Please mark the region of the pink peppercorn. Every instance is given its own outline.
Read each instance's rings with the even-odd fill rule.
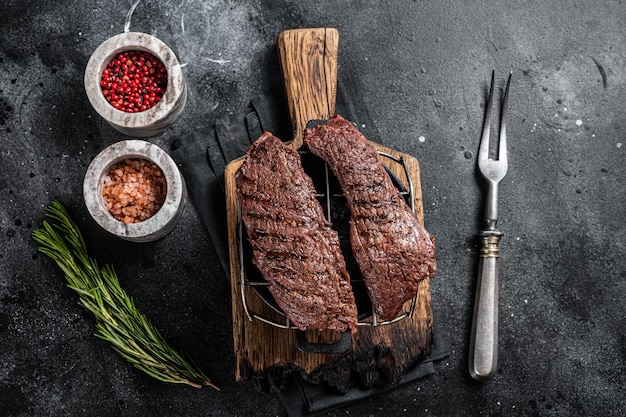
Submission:
[[[100,84],[105,99],[114,107],[122,111],[133,113],[147,110],[155,105],[162,97],[167,86],[167,71],[164,65],[157,57],[146,51],[133,50],[120,53],[114,57],[103,71]]]

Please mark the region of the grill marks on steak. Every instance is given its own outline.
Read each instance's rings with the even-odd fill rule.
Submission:
[[[251,145],[236,176],[237,193],[241,208],[242,216],[253,251],[253,261],[269,284],[269,289],[275,300],[296,327],[302,329],[349,331],[355,332],[357,328],[357,310],[344,259],[340,249],[338,236],[325,218],[312,181],[303,170],[299,154],[267,131]]]
[[[339,181],[351,213],[350,234],[352,249],[376,312],[382,320],[391,320],[398,316],[404,303],[416,295],[420,280],[434,276],[436,268],[434,240],[419,222],[395,186],[385,169],[376,150],[350,122],[337,115],[324,124],[305,130],[304,141],[311,152],[325,160]]]

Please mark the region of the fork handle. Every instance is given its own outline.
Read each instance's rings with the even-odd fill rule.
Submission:
[[[487,192],[485,200],[484,219],[486,222],[489,229],[494,229],[498,218],[498,182],[488,180],[487,185]]]
[[[496,372],[497,364],[498,324],[498,267],[499,243],[502,233],[495,230],[480,231],[481,246],[478,275],[470,340],[469,365],[470,374],[476,381],[486,381],[492,378]]]

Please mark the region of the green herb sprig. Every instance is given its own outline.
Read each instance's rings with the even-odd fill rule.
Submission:
[[[89,257],[82,234],[62,204],[55,200],[46,209],[46,215],[53,223],[44,220],[42,226],[33,232],[33,239],[40,244],[39,251],[50,257],[62,270],[70,288],[78,294],[80,304],[95,315],[97,330],[95,335],[111,343],[114,350],[140,370],[161,381],[186,384],[198,388],[209,386],[219,390],[202,371],[190,363],[178,352],[170,347],[158,331],[143,314],[139,313],[132,298],[121,287],[113,267],[109,265],[100,268],[96,260]]]

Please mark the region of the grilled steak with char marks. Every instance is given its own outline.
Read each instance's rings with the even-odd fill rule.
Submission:
[[[253,252],[253,261],[269,284],[269,289],[278,305],[296,327],[302,330],[332,330],[357,332],[357,310],[344,258],[340,249],[338,236],[325,218],[312,181],[304,172],[298,152],[287,146],[267,131],[251,145],[236,176],[237,193],[241,208],[242,217]]]
[[[350,224],[350,236],[352,249],[376,312],[382,320],[391,320],[398,316],[404,303],[416,295],[420,281],[434,276],[436,269],[434,240],[420,223],[395,186],[385,169],[376,150],[353,124],[337,114],[327,122],[305,130],[304,141],[311,152],[325,160],[339,181],[351,213]]]

